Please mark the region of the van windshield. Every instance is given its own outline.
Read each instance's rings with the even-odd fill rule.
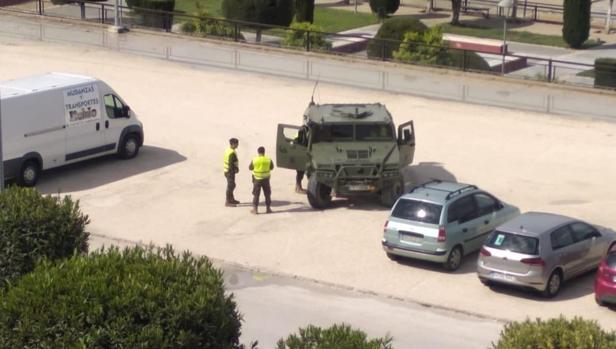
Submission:
[[[512,252],[530,255],[538,255],[538,246],[539,242],[537,238],[531,237],[499,231],[495,230],[488,238],[485,244],[487,247],[504,250],[508,250]]]
[[[432,224],[439,224],[442,209],[441,205],[414,200],[406,199],[400,199],[397,203],[393,210],[392,216],[398,218],[414,221]]]

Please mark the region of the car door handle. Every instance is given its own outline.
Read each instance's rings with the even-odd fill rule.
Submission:
[[[99,131],[100,129],[100,123],[97,122],[96,125],[96,131]]]
[[[467,233],[468,231],[468,229],[467,228],[463,228],[462,231],[463,233]]]
[[[109,122],[107,119],[105,122],[105,128],[109,128]]]
[[[486,220],[485,219],[484,224],[486,224],[486,225],[490,223],[490,220]]]

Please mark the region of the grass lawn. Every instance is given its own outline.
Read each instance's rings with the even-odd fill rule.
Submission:
[[[560,47],[568,47],[561,36],[537,34],[524,31],[509,31],[507,33],[507,40],[517,42],[542,45]],[[467,25],[459,26],[453,26],[447,23],[441,25],[444,33],[448,33],[485,38],[501,40],[503,39],[503,28],[492,28]],[[586,48],[600,45],[600,43],[594,40],[589,40],[584,43],[583,47]]]
[[[379,21],[375,15],[364,13],[358,13],[356,14],[351,11],[332,9],[319,7],[315,7],[314,19],[314,23],[322,28],[324,32],[329,32],[333,33],[355,28],[378,23]],[[205,9],[209,16],[214,17],[223,17],[221,9],[222,0],[176,0],[175,11],[183,11],[190,15],[196,13],[196,3],[199,2],[201,7]]]

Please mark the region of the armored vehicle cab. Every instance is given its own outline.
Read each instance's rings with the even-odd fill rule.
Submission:
[[[319,105],[311,102],[304,113],[302,126],[279,124],[277,132],[276,161],[278,167],[305,171],[309,179],[307,191],[310,205],[315,208],[324,208],[329,204],[333,195],[343,197],[371,194],[379,195],[383,204],[391,206],[402,193],[404,186],[401,169],[413,162],[415,144],[414,126],[412,120],[400,125],[396,128],[391,115],[383,104],[327,104]]]

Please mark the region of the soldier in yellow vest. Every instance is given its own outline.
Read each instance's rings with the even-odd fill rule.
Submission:
[[[273,161],[267,156],[265,154],[265,148],[261,145],[258,149],[258,155],[254,157],[249,166],[249,170],[253,173],[253,206],[251,213],[256,214],[258,213],[259,195],[262,188],[265,197],[266,213],[271,213],[271,196],[270,175],[270,171],[274,169]]]
[[[239,172],[238,159],[236,152],[236,148],[238,147],[239,143],[238,139],[232,137],[229,141],[229,148],[227,148],[224,154],[223,160],[224,174],[227,180],[226,199],[225,206],[230,207],[235,207],[239,202],[234,198],[234,194],[233,192],[236,186],[235,181],[235,175]]]

